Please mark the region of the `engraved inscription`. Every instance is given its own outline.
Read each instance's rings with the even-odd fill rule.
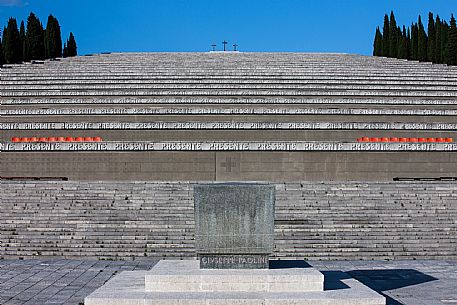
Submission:
[[[311,114],[320,115],[406,115],[429,116],[437,115],[438,116],[453,116],[457,115],[457,110],[451,109],[357,109],[359,108],[350,109],[328,108],[330,109],[320,108],[268,108],[264,107],[246,108],[216,108],[211,106],[203,108],[198,107],[180,108],[163,108],[159,107],[151,108],[61,108],[29,109],[30,108],[0,110],[0,115],[8,116],[23,115],[171,115],[193,115],[210,114],[219,115],[244,114],[263,115],[267,114],[302,115],[307,115]]]
[[[373,143],[351,142],[317,142],[295,141],[235,142],[187,142],[178,141],[174,142],[99,142],[80,143],[76,142],[68,143],[2,143],[2,147],[4,151],[368,151],[432,151],[446,151],[453,152],[457,151],[457,143]],[[232,160],[231,170],[234,166]]]
[[[159,89],[155,90],[145,89],[132,89],[118,90],[120,89],[107,90],[102,89],[83,91],[50,90],[42,91],[10,91],[4,90],[3,96],[8,97],[58,97],[62,96],[89,97],[94,95],[101,96],[136,96],[140,97],[145,96],[295,96],[299,97],[303,95],[303,91],[301,90],[283,88],[274,90],[268,89],[258,89],[254,88],[250,89],[203,89]],[[421,87],[413,88],[403,88],[413,90],[409,91],[384,91],[380,89],[352,86],[345,86],[344,90],[336,88],[334,91],[328,91],[322,88],[311,88],[306,92],[306,96],[334,96],[338,97],[343,96],[366,97],[382,97],[386,96],[395,98],[400,97],[427,97],[431,94],[430,90],[425,90]],[[452,91],[439,91],[433,91],[433,96],[440,97],[455,97],[456,93]],[[399,89],[397,88],[390,88],[386,86],[381,89]]]
[[[337,97],[333,99],[317,98],[276,98],[272,97],[266,98],[205,98],[198,97],[192,98],[133,98],[125,97],[121,98],[113,97],[108,98],[104,97],[92,98],[90,96],[86,98],[27,98],[21,98],[7,99],[2,100],[2,104],[7,105],[36,104],[116,104],[261,104],[354,104],[396,105],[451,105],[455,106],[455,93],[451,93],[452,95],[450,99],[419,99],[397,98],[393,99],[387,98],[341,98]],[[113,91],[110,95],[115,95]],[[343,94],[347,96],[350,94]]]
[[[88,130],[92,129],[97,130],[134,130],[138,129],[155,130],[172,130],[176,129],[193,130],[219,129],[238,130],[249,130],[253,129],[264,130],[359,130],[457,130],[457,124],[449,123],[397,123],[381,122],[377,123],[357,122],[289,122],[285,123],[281,122],[245,122],[226,121],[222,122],[116,122],[94,123],[89,122],[67,123],[58,122],[54,123],[0,123],[1,130]]]
[[[229,269],[235,267],[240,268],[244,268],[248,267],[252,269],[257,268],[267,268],[269,263],[268,255],[200,255],[200,267],[204,269]]]

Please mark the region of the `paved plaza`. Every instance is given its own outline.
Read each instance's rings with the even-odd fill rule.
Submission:
[[[150,270],[157,261],[93,261],[71,260],[0,260],[0,305],[45,304],[83,304],[84,298],[111,278],[122,271],[135,270]],[[309,263],[324,273],[326,279],[332,278],[343,279],[350,276],[355,278],[371,288],[385,295],[388,299],[387,305],[436,305],[457,304],[457,261],[418,260],[414,261],[314,261]],[[327,283],[325,289],[345,289],[344,284],[338,286],[333,280],[331,286]]]

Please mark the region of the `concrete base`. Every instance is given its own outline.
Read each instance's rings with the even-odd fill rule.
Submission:
[[[180,279],[185,280],[199,275],[192,275],[195,271],[183,269],[181,278],[173,271],[169,275],[170,283],[166,287],[172,290],[167,292],[146,291],[145,279],[149,289],[164,289],[153,283],[153,279],[158,279],[163,283],[167,276],[163,267],[173,265],[178,269],[188,264],[199,264],[195,261],[174,261],[159,264],[158,269],[154,268],[150,271],[129,271],[123,272],[109,281],[86,298],[85,305],[137,305],[141,304],[154,305],[221,305],[226,304],[235,305],[239,304],[248,305],[364,305],[386,305],[386,299],[354,279],[343,277],[336,275],[326,279],[326,286],[333,287],[333,290],[300,292],[277,292],[260,291],[262,286],[251,286],[258,292],[234,291],[219,291],[222,286],[212,286],[217,291],[208,291],[211,286],[204,287],[195,285],[172,286],[171,282]],[[296,276],[294,269],[276,269],[271,271],[285,272],[282,276],[277,275],[276,280],[290,281],[285,273],[290,272],[292,277]],[[249,274],[250,270],[243,270],[247,273],[237,278],[257,280],[259,275]],[[230,278],[222,273],[221,276],[209,275],[212,279],[218,278],[219,284],[223,282],[223,278]],[[178,292],[187,286],[197,291]],[[312,268],[305,268],[314,276],[316,271]],[[264,282],[271,282],[274,276]],[[235,273],[241,270],[230,270]],[[208,276],[202,275],[202,279]],[[231,281],[231,285],[236,281]]]
[[[296,292],[323,291],[324,279],[324,275],[314,268],[261,269],[199,269],[199,262],[194,260],[184,261],[168,261],[162,260],[149,272],[145,275],[145,287],[146,291],[155,292],[228,292],[232,291],[243,292]]]

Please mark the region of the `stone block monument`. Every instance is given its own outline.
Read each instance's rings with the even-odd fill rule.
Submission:
[[[268,268],[269,255],[273,252],[274,232],[275,187],[271,185],[251,184],[231,184],[219,184],[197,185],[194,190],[195,214],[195,241],[196,251],[200,261],[200,267],[204,269],[263,269]]]

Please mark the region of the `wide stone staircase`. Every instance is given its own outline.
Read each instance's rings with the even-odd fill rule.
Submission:
[[[35,256],[57,258],[139,259],[158,258],[190,258],[195,256],[194,243],[193,187],[197,182],[39,182],[2,182],[0,224],[0,258],[31,258]],[[279,259],[296,258],[315,259],[418,259],[422,258],[455,259],[457,251],[457,187],[456,183],[426,182],[376,183],[338,182],[312,183],[276,183],[277,193],[275,227],[275,257]]]
[[[457,176],[456,142],[457,117],[457,68],[443,65],[345,54],[267,53],[112,53],[9,66],[1,69],[0,96],[2,165],[0,176],[11,178],[64,178],[89,181],[108,180],[126,180],[197,181],[201,180],[236,181],[266,180],[271,181],[391,181],[395,178],[429,178],[438,179]]]
[[[268,181],[277,185],[278,192],[276,219],[276,258],[299,257],[310,259],[333,259],[456,258],[456,249],[457,111],[457,69],[453,67],[393,59],[344,54],[290,53],[111,53],[8,66],[1,69],[0,91],[1,163],[0,257],[85,257],[107,259],[126,259],[154,257],[193,257],[193,185],[198,181]]]

